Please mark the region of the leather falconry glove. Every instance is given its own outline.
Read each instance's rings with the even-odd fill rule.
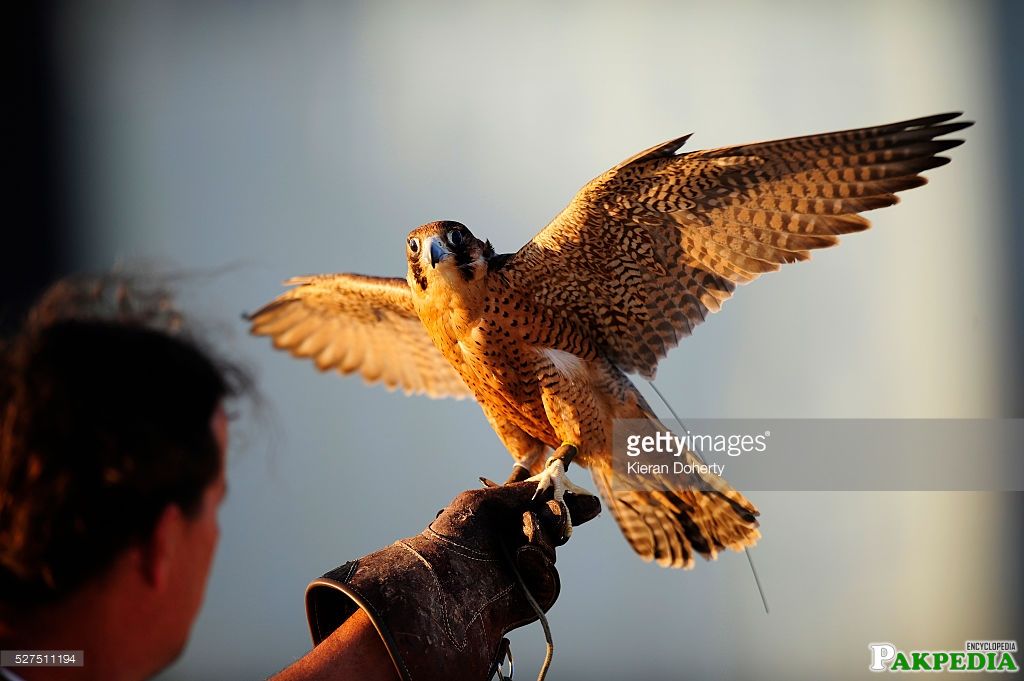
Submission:
[[[567,509],[573,525],[583,524],[601,512],[597,497],[567,494],[564,506],[550,499],[550,491],[535,498],[536,482],[522,482],[467,491],[456,497],[423,532],[336,568],[307,586],[306,609],[314,645],[318,645],[361,607],[381,635],[401,680],[491,679],[505,651],[504,633],[539,619],[509,563],[513,562],[534,599],[545,613],[554,603],[561,587],[555,564],[555,547],[564,543],[568,534]]]

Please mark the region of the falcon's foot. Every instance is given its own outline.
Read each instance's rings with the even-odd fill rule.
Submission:
[[[525,481],[530,477],[530,471],[528,463],[524,463],[523,461],[518,461],[514,464],[512,472],[506,481],[506,484]]]
[[[559,458],[552,457],[546,462],[545,467],[540,473],[526,479],[529,481],[538,483],[534,498],[539,494],[549,488],[553,488],[554,499],[561,503],[564,498],[565,493],[569,492],[574,494],[594,496],[590,491],[573,483],[568,479],[563,461]]]
[[[564,539],[568,539],[572,531],[572,522],[568,507],[564,501],[564,495],[568,493],[583,495],[594,496],[590,491],[573,483],[568,479],[562,458],[553,457],[548,459],[543,470],[538,474],[526,479],[531,482],[537,482],[537,489],[533,498],[549,488],[553,488],[553,499],[562,506],[566,515],[566,527]]]

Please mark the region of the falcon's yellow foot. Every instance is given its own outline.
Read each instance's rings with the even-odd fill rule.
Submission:
[[[573,483],[568,479],[563,461],[559,458],[552,457],[548,459],[543,470],[538,474],[527,479],[527,481],[537,482],[537,489],[534,494],[534,499],[539,494],[549,488],[553,488],[553,499],[560,504],[565,511],[566,517],[566,526],[564,539],[568,539],[572,532],[572,521],[568,506],[564,501],[564,495],[568,493],[583,495],[594,496],[590,491]]]

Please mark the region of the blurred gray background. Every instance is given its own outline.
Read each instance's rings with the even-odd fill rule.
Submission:
[[[644,147],[692,131],[689,150],[861,126],[959,109],[976,121],[949,166],[929,172],[930,184],[902,195],[902,205],[871,214],[875,228],[744,289],[662,363],[657,383],[682,417],[1021,417],[1021,272],[1012,267],[1024,250],[1010,206],[1022,172],[1010,163],[1022,142],[1014,117],[1021,94],[1020,9],[1013,2],[542,3],[80,2],[55,6],[53,52],[70,185],[67,260],[75,268],[106,268],[117,262],[191,273],[183,286],[184,303],[221,348],[254,368],[266,405],[243,410],[235,425],[221,546],[190,646],[161,679],[248,679],[271,674],[310,649],[301,596],[307,581],[334,566],[418,531],[446,501],[484,475],[502,479],[512,463],[475,404],[407,397],[316,370],[247,335],[240,317],[281,292],[280,281],[292,275],[336,271],[403,276],[406,231],[434,219],[458,219],[502,251],[514,251],[564,206],[587,180]],[[868,642],[889,640],[905,650],[959,648],[965,639],[1021,638],[1021,509],[1018,496],[979,493],[821,493],[757,493],[765,537],[753,552],[773,611],[765,616],[744,555],[731,554],[687,572],[669,572],[637,560],[607,514],[579,531],[559,556],[564,590],[550,617],[557,646],[552,678],[818,679],[867,677]],[[519,673],[531,678],[544,653],[537,625],[511,635]]]

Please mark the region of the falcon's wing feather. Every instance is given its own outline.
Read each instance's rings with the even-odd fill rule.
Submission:
[[[807,259],[811,250],[835,245],[839,235],[866,229],[870,223],[857,213],[897,203],[895,193],[926,183],[920,172],[949,162],[938,154],[963,142],[935,138],[971,126],[950,113],[874,127],[680,154],[676,153],[689,136],[649,148],[587,184],[565,210],[500,268],[510,285],[529,292],[539,302],[574,316],[592,333],[594,342],[623,370],[653,377],[658,360],[732,295],[734,288],[784,264]]]
[[[458,373],[435,347],[414,309],[410,290],[405,279],[371,277],[353,274],[328,274],[293,278],[284,283],[294,287],[249,317],[252,334],[270,336],[275,346],[287,350],[294,356],[312,358],[321,371],[335,369],[344,375],[358,371],[368,383],[381,381],[390,389],[401,388],[405,393],[461,399],[472,395]]]

